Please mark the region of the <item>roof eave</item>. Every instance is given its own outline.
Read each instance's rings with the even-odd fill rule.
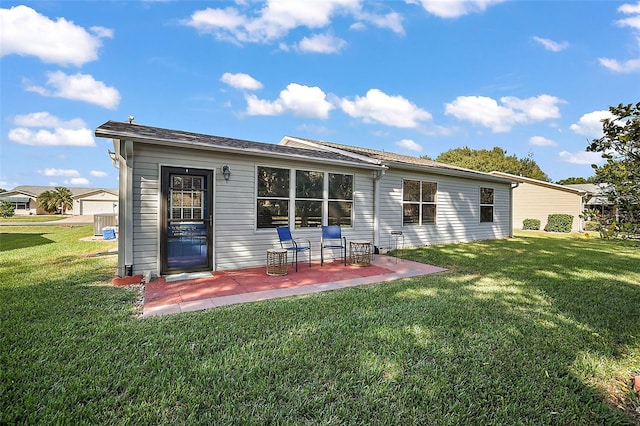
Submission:
[[[419,171],[428,171],[429,173],[443,175],[459,177],[463,178],[488,181],[507,184],[516,183],[517,181],[511,179],[480,172],[460,170],[426,165],[414,164],[399,162],[389,162],[384,162],[391,168],[398,168]]]
[[[174,139],[141,137],[135,133],[111,131],[105,132],[98,128],[95,132],[95,136],[99,137],[115,139],[123,139],[135,142],[146,143],[165,146],[174,146],[178,145],[189,148],[196,148],[219,152],[237,154],[239,153],[272,158],[275,154],[272,152],[267,152],[259,150],[243,148],[221,147],[193,141],[182,141]],[[379,170],[383,168],[379,165],[373,164],[366,164],[336,159],[330,159],[331,164],[338,164],[346,166],[374,170]],[[330,160],[295,154],[279,153],[276,155],[286,158],[306,161],[308,162],[325,164]]]

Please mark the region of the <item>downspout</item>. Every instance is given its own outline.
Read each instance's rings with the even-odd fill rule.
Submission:
[[[133,147],[133,142],[117,139],[113,139],[114,153],[109,153],[113,161],[115,167],[119,169],[118,221],[119,232],[118,245],[118,263],[116,275],[122,277],[134,274],[132,268],[133,262],[133,226],[132,205]]]
[[[382,169],[374,172],[374,193],[373,230],[373,241],[374,247],[380,247],[380,240],[379,217],[379,212],[380,190],[379,182],[386,172],[387,167]]]
[[[509,227],[510,231],[509,238],[513,238],[513,208],[513,190],[519,186],[519,182],[513,182],[510,188],[510,210],[509,223]]]

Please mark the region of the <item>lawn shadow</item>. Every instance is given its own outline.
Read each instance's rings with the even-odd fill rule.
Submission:
[[[38,246],[54,243],[55,242],[43,236],[49,233],[0,233],[0,251],[7,251]]]

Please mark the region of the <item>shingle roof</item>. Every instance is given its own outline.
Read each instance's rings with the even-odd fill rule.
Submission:
[[[11,193],[16,192],[21,193],[37,198],[41,193],[46,191],[56,189],[52,186],[40,186],[24,185],[20,185],[6,192]],[[118,194],[118,189],[95,188],[73,187],[66,187],[71,191],[72,197],[76,197],[90,192],[103,191],[103,190],[114,194]]]
[[[223,151],[243,152],[266,156],[274,155],[326,162],[345,163],[350,165],[371,168],[381,168],[374,164],[345,155],[339,153],[292,147],[269,143],[258,142],[232,138],[181,131],[142,125],[135,123],[108,121],[96,129],[95,136],[101,137],[139,141],[150,143],[202,147]]]
[[[297,137],[289,137],[295,140],[305,141],[314,144],[353,153],[359,155],[365,156],[379,161],[383,163],[395,163],[396,165],[405,165],[420,166],[434,170],[440,170],[445,173],[450,172],[455,172],[493,180],[511,180],[506,178],[497,177],[487,173],[447,164],[423,158],[399,154],[391,152],[340,144],[331,142],[315,140]]]

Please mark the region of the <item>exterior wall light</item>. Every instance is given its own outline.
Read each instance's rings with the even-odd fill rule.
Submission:
[[[225,181],[229,181],[231,173],[230,168],[228,165],[223,165],[222,168],[222,173],[225,180]]]

